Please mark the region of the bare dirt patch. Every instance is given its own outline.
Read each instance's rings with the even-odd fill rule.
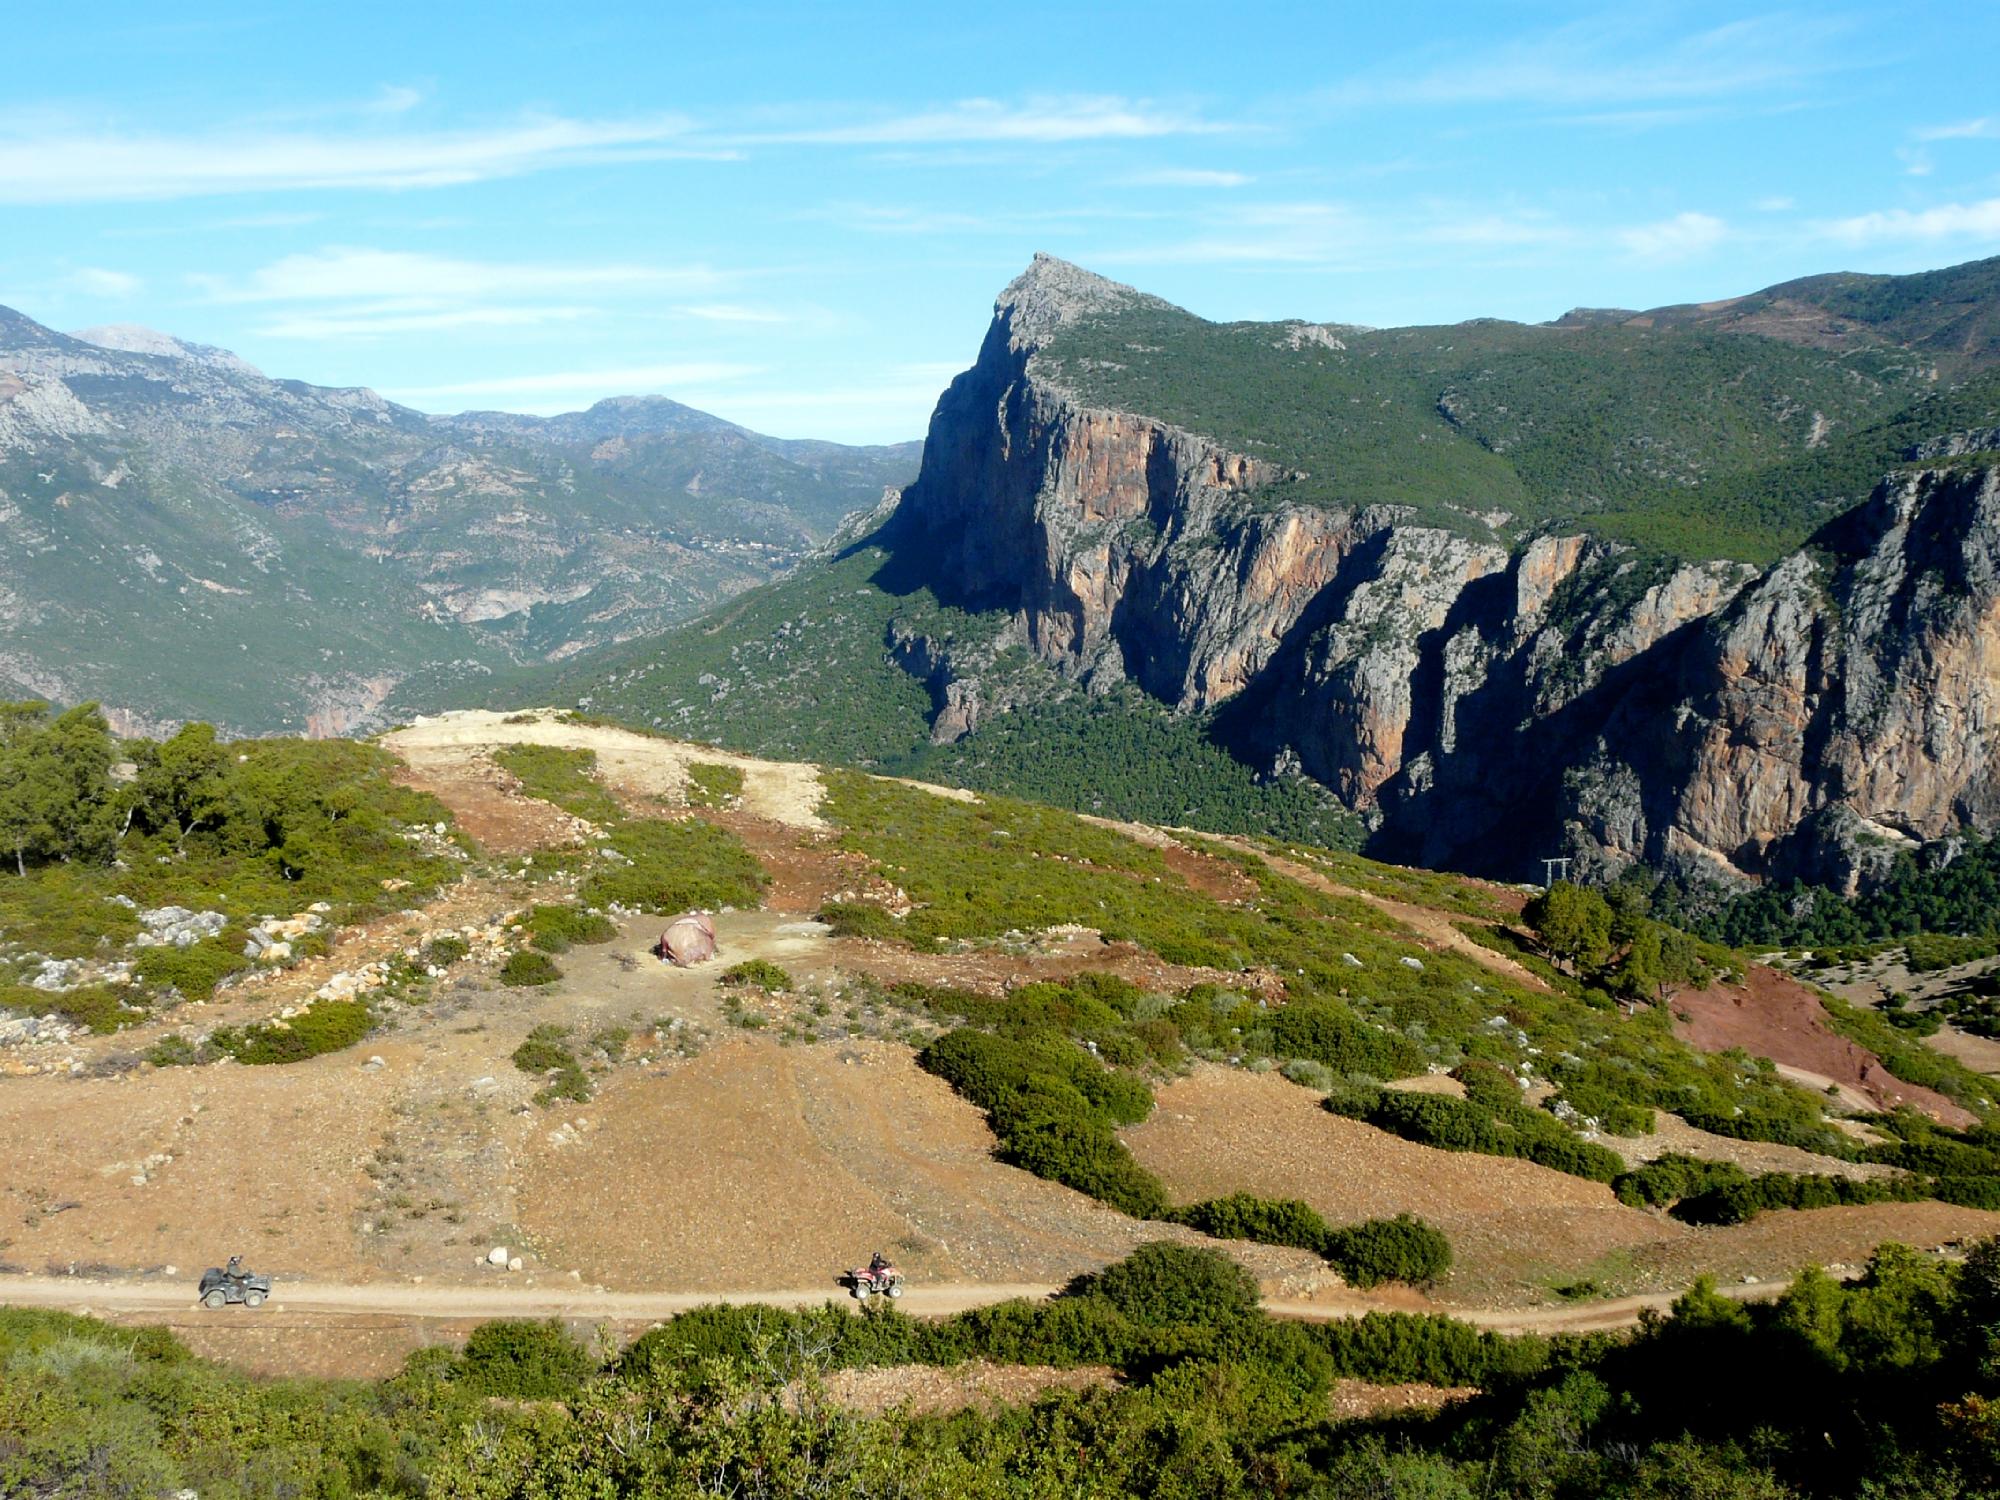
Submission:
[[[614,1287],[671,1286],[695,1290],[822,1285],[837,1295],[836,1275],[878,1249],[893,1253],[913,1282],[1058,1282],[1116,1259],[1147,1238],[1200,1238],[1126,1218],[1074,1192],[1000,1164],[992,1156],[995,1142],[979,1111],[918,1067],[907,1048],[872,1041],[785,1047],[766,1037],[733,1038],[661,1075],[622,1075],[598,1100],[550,1119],[584,1122],[574,1142],[532,1141],[519,1162],[522,1229],[546,1264],[580,1269],[584,1280]],[[1313,1276],[1318,1261],[1302,1252],[1234,1246],[1262,1278]]]
[[[1159,1106],[1150,1121],[1121,1133],[1139,1161],[1160,1175],[1181,1202],[1239,1191],[1305,1199],[1335,1224],[1411,1211],[1437,1225],[1453,1242],[1457,1265],[1439,1295],[1455,1302],[1519,1301],[1520,1290],[1612,1252],[1651,1243],[1662,1233],[1660,1220],[1619,1204],[1607,1187],[1521,1161],[1442,1151],[1410,1143],[1320,1108],[1318,1096],[1273,1074],[1256,1075],[1206,1064],[1159,1092]]]
[[[1873,1052],[1832,1031],[1817,997],[1808,987],[1764,965],[1752,965],[1742,985],[1711,984],[1706,990],[1683,989],[1669,999],[1676,1035],[1704,1051],[1719,1052],[1736,1048],[1858,1092],[1879,1109],[1906,1104],[1952,1126],[1970,1125],[1975,1117],[1935,1091],[1908,1084],[1892,1076]]]
[[[932,1415],[971,1408],[990,1411],[998,1406],[1027,1403],[1053,1389],[1082,1390],[1115,1383],[1116,1373],[1104,1365],[1063,1369],[1040,1366],[1001,1366],[978,1360],[953,1367],[892,1366],[834,1371],[825,1379],[825,1394],[834,1404],[865,1415],[877,1415],[896,1409]]]
[[[481,755],[498,745],[522,743],[591,750],[607,785],[631,798],[685,805],[689,766],[697,763],[726,765],[742,772],[744,811],[798,829],[827,827],[818,810],[823,794],[818,768],[809,764],[759,760],[709,746],[676,741],[603,726],[564,722],[553,709],[509,713],[471,709],[424,718],[383,738],[383,744],[406,760],[416,775],[426,776],[434,766],[451,764],[466,754]]]
[[[2000,1215],[1935,1203],[1887,1204],[1763,1214],[1746,1225],[1696,1229],[1659,1214],[1621,1206],[1606,1187],[1524,1162],[1422,1147],[1322,1110],[1315,1095],[1278,1077],[1205,1066],[1162,1091],[1154,1118],[1121,1134],[1141,1162],[1160,1175],[1181,1202],[1238,1191],[1303,1198],[1335,1224],[1410,1211],[1437,1225],[1451,1238],[1457,1263],[1434,1297],[1448,1311],[1509,1307],[1510,1326],[1532,1327],[1516,1312],[1555,1285],[1592,1280],[1606,1293],[1662,1294],[1682,1287],[1703,1271],[1755,1285],[1783,1280],[1807,1264],[1859,1264],[1885,1239],[1929,1249],[1993,1233]]]
[[[1450,1387],[1416,1383],[1380,1385],[1353,1379],[1335,1380],[1329,1395],[1329,1413],[1335,1421],[1365,1420],[1408,1413],[1433,1413],[1454,1402],[1480,1394],[1477,1387]]]

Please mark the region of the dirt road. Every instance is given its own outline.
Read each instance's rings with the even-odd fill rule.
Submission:
[[[279,1285],[266,1312],[226,1309],[203,1317],[251,1321],[269,1315],[314,1315],[336,1322],[345,1318],[389,1316],[445,1320],[549,1317],[592,1322],[635,1323],[663,1320],[699,1306],[717,1304],[803,1308],[846,1297],[840,1287],[692,1293],[616,1292],[576,1286],[432,1286],[402,1283],[352,1285],[302,1282]],[[0,1306],[53,1308],[129,1321],[136,1315],[186,1315],[195,1311],[192,1279],[104,1279],[60,1277],[0,1276]],[[1503,1309],[1437,1309],[1478,1327],[1504,1333],[1598,1332],[1633,1325],[1644,1310],[1666,1310],[1676,1294],[1655,1293],[1583,1303]],[[1048,1284],[954,1283],[908,1288],[899,1305],[907,1314],[938,1317],[1007,1300],[1051,1297],[1059,1288]],[[1391,1309],[1385,1301],[1354,1296],[1331,1302],[1283,1299],[1264,1302],[1271,1315],[1313,1321],[1334,1321]],[[1721,1287],[1722,1295],[1741,1300],[1764,1300],[1780,1294],[1782,1283]]]

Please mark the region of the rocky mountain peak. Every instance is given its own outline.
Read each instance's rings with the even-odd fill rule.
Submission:
[[[1046,253],[1037,252],[1027,269],[1006,286],[995,303],[995,317],[1006,324],[1011,347],[1017,351],[1042,345],[1062,327],[1088,316],[1109,313],[1135,306],[1167,307],[1172,305]]]
[[[261,378],[262,372],[230,351],[212,346],[188,343],[162,332],[137,324],[97,325],[74,331],[70,337],[107,350],[189,361],[238,374]]]

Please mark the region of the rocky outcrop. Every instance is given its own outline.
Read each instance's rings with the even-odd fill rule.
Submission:
[[[1331,509],[1284,503],[1273,464],[1152,417],[1085,404],[1037,354],[1072,323],[1118,313],[1141,294],[1041,257],[1002,294],[978,361],[945,392],[932,421],[920,478],[878,535],[948,603],[1009,612],[1008,636],[1055,670],[1091,687],[1128,679],[1177,710],[1217,712],[1217,734],[1269,768],[1293,767],[1324,783],[1370,821],[1381,853],[1515,877],[1536,872],[1541,855],[1566,852],[1604,870],[1639,860],[1731,879],[1793,874],[1853,883],[1901,849],[2000,819],[1993,755],[2000,710],[2000,480],[1989,470],[1926,471],[1894,479],[1808,547],[1764,571],[1731,562],[1665,564],[1585,534],[1554,532],[1505,543],[1481,526],[1419,525],[1395,506]],[[933,694],[938,739],[958,738],[994,711],[978,663],[948,643],[903,636],[890,645]],[[1946,438],[1940,459],[1991,446],[1987,433]]]
[[[1661,752],[1649,759],[1635,743],[1625,756],[1651,785],[1669,832],[1754,874],[1797,874],[1851,886],[1897,852],[1968,826],[1992,828],[2000,813],[2000,472],[1975,469],[1915,472],[1887,480],[1868,501],[1824,531],[1815,546],[1782,560],[1708,623],[1681,662],[1681,692],[1654,733]]]

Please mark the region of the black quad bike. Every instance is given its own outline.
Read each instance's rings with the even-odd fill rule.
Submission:
[[[260,1307],[269,1297],[272,1287],[271,1278],[250,1273],[242,1269],[241,1258],[232,1256],[226,1268],[209,1268],[203,1273],[199,1285],[199,1301],[204,1308],[219,1309],[230,1304],[239,1304],[252,1309]]]

